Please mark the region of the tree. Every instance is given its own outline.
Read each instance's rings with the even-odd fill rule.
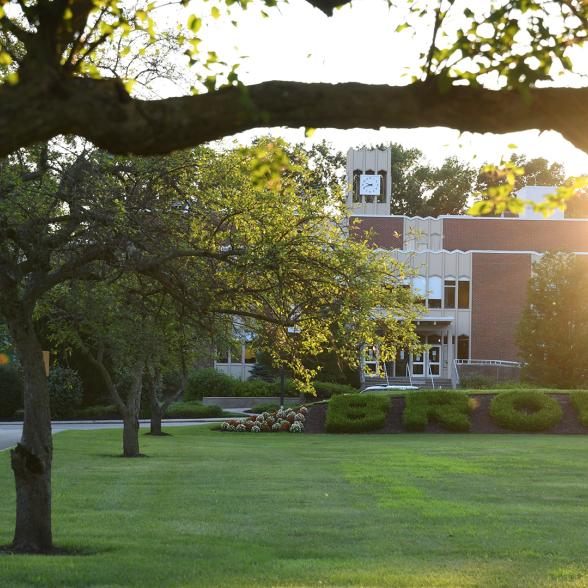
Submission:
[[[574,49],[584,44],[588,28],[588,7],[583,0],[500,0],[470,5],[443,0],[439,2],[388,0],[394,34],[419,37],[424,50],[417,56],[412,82],[404,85],[331,84],[270,81],[246,86],[239,81],[237,64],[223,64],[217,51],[199,52],[205,32],[199,15],[189,14],[184,29],[173,33],[173,41],[186,53],[195,77],[194,91],[206,93],[158,100],[143,100],[129,94],[128,76],[138,75],[128,63],[136,57],[129,54],[130,45],[140,38],[146,52],[165,34],[158,25],[157,11],[169,1],[139,2],[131,8],[116,0],[105,2],[57,0],[13,1],[3,3],[0,26],[3,49],[0,56],[5,82],[0,88],[0,134],[3,138],[0,154],[65,133],[80,135],[113,152],[153,154],[191,146],[262,125],[267,126],[363,128],[445,126],[463,131],[504,133],[529,129],[556,130],[581,149],[588,149],[588,120],[584,110],[588,88],[549,87],[560,71],[574,72]],[[349,5],[349,0],[306,0],[329,16],[335,7]],[[210,19],[230,13],[234,0],[218,0],[212,8]],[[259,0],[260,16],[268,16],[264,9],[279,4],[276,0]],[[239,3],[244,9],[251,3],[244,0]]]
[[[17,153],[0,166],[0,309],[21,361],[25,380],[23,438],[11,455],[17,490],[17,516],[13,550],[24,552],[51,551],[51,424],[48,393],[34,315],[43,311],[38,302],[70,298],[61,308],[72,325],[71,340],[82,348],[102,372],[125,420],[125,453],[138,454],[136,418],[146,358],[133,343],[148,341],[147,326],[131,312],[138,291],[169,296],[203,328],[217,321],[238,322],[258,332],[260,348],[270,353],[276,365],[288,367],[303,390],[312,390],[310,382],[316,371],[307,369],[301,359],[330,349],[357,363],[360,343],[380,344],[383,356],[393,356],[397,349],[418,345],[412,322],[421,308],[402,285],[405,275],[403,267],[370,248],[365,240],[348,239],[342,198],[335,181],[329,190],[298,152],[298,162],[290,162],[283,143],[264,140],[252,147],[219,152],[203,147],[162,158],[119,158],[94,150],[64,155],[46,147]],[[130,390],[125,400],[119,390],[124,372],[130,376]],[[106,348],[112,348],[113,369],[104,362]],[[133,303],[127,310],[121,301],[127,295]],[[132,285],[141,278],[141,288]]]
[[[24,417],[22,439],[10,455],[16,484],[16,522],[13,548],[18,551],[35,552],[50,550],[52,545],[51,516],[51,481],[52,447],[50,406],[41,348],[33,317],[40,298],[57,285],[74,277],[91,279],[100,271],[96,264],[112,256],[112,238],[111,223],[116,215],[110,203],[99,200],[85,182],[85,156],[59,160],[47,145],[33,150],[20,152],[0,165],[0,311],[6,323],[23,371],[24,387]]]
[[[425,160],[423,152],[417,148],[406,148],[396,142],[389,145],[380,145],[376,148],[390,148],[392,163],[391,177],[392,187],[391,214],[414,216],[437,216],[445,214],[460,214],[466,209],[467,201],[472,192],[475,173],[468,165],[453,157],[446,158],[440,166],[436,167]]]
[[[534,264],[534,273],[529,282],[527,304],[520,321],[518,329],[518,343],[522,359],[526,362],[525,374],[528,379],[544,386],[560,388],[574,388],[585,384],[588,378],[588,304],[584,295],[585,290],[588,285],[588,267],[584,260],[572,254],[562,253],[548,253],[538,262]]]
[[[588,218],[588,189],[585,188],[577,191],[567,202],[566,215],[567,218]]]
[[[514,179],[514,190],[516,191],[526,186],[540,185],[543,186],[561,186],[566,180],[564,165],[558,162],[550,162],[544,158],[538,158],[528,159],[525,155],[513,153],[509,161],[512,166],[521,170],[521,173],[516,175]],[[498,174],[496,170],[490,170],[484,165],[479,171],[476,183],[479,191],[486,192],[490,186],[500,185],[506,183],[506,178]]]

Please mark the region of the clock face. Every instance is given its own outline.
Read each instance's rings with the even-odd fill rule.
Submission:
[[[359,189],[360,195],[380,195],[380,186],[381,176],[376,174],[361,174],[360,176]]]

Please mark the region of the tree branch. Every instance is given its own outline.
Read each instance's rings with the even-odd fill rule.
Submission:
[[[0,87],[0,157],[21,146],[48,139],[58,134],[74,134],[85,137],[97,145],[116,153],[160,154],[206,142],[249,129],[272,126],[354,128],[410,128],[444,126],[462,131],[502,133],[533,129],[558,131],[578,148],[588,151],[588,88],[531,88],[525,94],[515,91],[496,91],[465,86],[455,86],[446,91],[441,91],[435,79],[406,86],[369,85],[356,83],[332,84],[272,81],[241,88],[233,87],[202,95],[149,101],[130,99],[118,81],[68,78],[60,80],[57,88],[28,84]]]

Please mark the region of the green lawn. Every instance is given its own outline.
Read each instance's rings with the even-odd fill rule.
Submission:
[[[195,427],[171,430],[173,437],[143,439],[143,450],[151,457],[129,461],[114,456],[120,451],[120,431],[68,432],[56,435],[54,479],[55,540],[59,546],[82,548],[94,553],[86,556],[0,556],[0,586],[142,586],[551,586],[588,586],[588,437],[525,435],[358,435],[354,436],[221,433]],[[0,544],[11,539],[14,505],[13,483],[6,453],[0,454]]]

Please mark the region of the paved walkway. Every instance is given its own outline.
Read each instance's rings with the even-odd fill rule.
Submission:
[[[65,430],[90,430],[103,429],[122,428],[122,421],[112,420],[106,420],[102,421],[53,421],[52,426],[53,435]],[[0,451],[13,447],[20,439],[22,432],[22,422],[0,422]],[[164,419],[162,424],[166,427],[173,426],[186,426],[204,424],[215,422],[223,422],[226,418],[216,418],[212,419]],[[148,430],[149,424],[149,420],[141,420],[141,429]]]

